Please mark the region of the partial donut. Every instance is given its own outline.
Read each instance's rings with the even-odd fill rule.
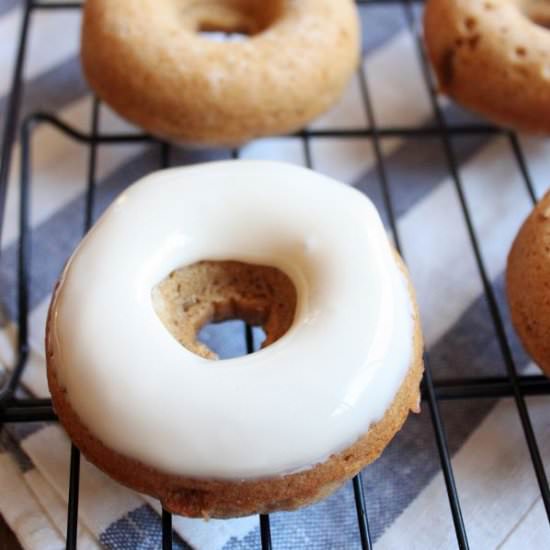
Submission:
[[[157,172],[128,189],[112,204],[73,254],[56,289],[49,311],[46,339],[48,381],[56,411],[63,426],[86,457],[119,482],[160,499],[168,510],[191,517],[226,517],[299,508],[325,497],[378,456],[420,402],[419,385],[423,370],[421,333],[414,293],[404,265],[393,250],[375,208],[365,196],[350,187],[296,166],[269,162],[230,161]],[[267,337],[260,352],[218,362],[209,347],[197,341],[197,332],[203,324],[236,317],[263,327]]]
[[[540,201],[524,223],[514,242],[509,255],[506,274],[507,294],[513,324],[526,350],[546,374],[550,376],[550,193],[547,193]]]
[[[81,56],[85,75],[92,89],[119,114],[155,135],[179,141],[202,145],[238,145],[254,138],[297,130],[328,109],[339,97],[358,63],[360,29],[355,3],[351,0],[214,0],[199,2],[192,0],[87,0],[84,10],[81,43]],[[201,35],[202,30],[246,34],[246,39],[220,43]]]
[[[537,133],[550,133],[550,30],[550,3],[538,0],[428,0],[424,17],[425,39],[427,50],[437,77],[440,90],[457,102],[499,124],[520,130]]]

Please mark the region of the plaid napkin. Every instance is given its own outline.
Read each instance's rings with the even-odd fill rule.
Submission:
[[[427,137],[420,139],[383,138],[382,145],[406,260],[417,290],[431,367],[436,378],[503,375],[504,367],[458,199],[440,140]],[[441,406],[471,548],[543,548],[550,539],[550,532],[513,400],[479,400],[442,402]],[[30,314],[32,352],[23,377],[24,390],[36,396],[47,396],[43,343],[45,316],[54,282],[82,232],[87,150],[44,125],[33,134],[32,251]],[[363,472],[371,531],[377,548],[454,549],[456,541],[428,408],[410,420],[380,458]],[[7,424],[0,433],[0,512],[25,548],[33,550],[64,547],[68,485],[69,441],[58,424]],[[510,243],[531,205],[505,136],[469,135],[452,140],[483,254],[513,346],[514,359],[521,369],[537,371],[514,338],[503,294],[503,272]],[[399,4],[362,6],[364,66],[379,126],[419,127],[433,123],[433,113],[411,35]],[[25,73],[24,113],[44,108],[85,132],[89,127],[92,100],[81,76],[78,59],[79,11],[34,13]],[[79,516],[79,548],[160,548],[161,534],[158,503],[117,485],[83,459]],[[284,549],[361,548],[352,491],[350,483],[323,502],[298,512],[273,514],[271,520],[274,547]],[[360,138],[317,138],[310,141],[314,168],[366,193],[386,216],[371,140]],[[127,185],[159,166],[158,145],[99,146],[95,218]],[[0,270],[3,316],[0,334],[0,363],[9,370],[14,362],[17,226],[18,150],[16,146],[3,233]],[[207,522],[174,517],[175,547],[203,550],[259,549],[258,517]],[[0,114],[4,116],[12,64],[21,16],[20,1],[0,0]],[[356,76],[338,106],[313,124],[315,128],[365,128],[369,123]],[[298,138],[275,138],[255,141],[240,151],[244,158],[277,159],[304,165],[303,145]],[[550,143],[541,139],[521,138],[539,196],[549,187]],[[530,414],[546,466],[550,466],[550,404],[545,396],[528,398]],[[234,323],[205,335],[222,353],[233,354],[243,345],[242,324]],[[171,161],[175,166],[230,156],[228,151],[201,152],[174,148]],[[100,118],[100,131],[134,131],[103,105]],[[472,122],[472,116],[441,100],[446,118],[453,122]]]

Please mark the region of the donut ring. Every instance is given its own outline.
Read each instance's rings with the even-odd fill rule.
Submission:
[[[413,291],[402,263],[391,247],[377,213],[368,199],[354,189],[304,169],[280,163],[231,161],[154,173],[122,194],[100,219],[69,261],[50,306],[46,338],[48,379],[55,410],[71,438],[91,461],[121,483],[159,498],[167,509],[186,516],[228,517],[295,508],[322,499],[376,458],[398,431],[411,410],[418,411],[422,358],[422,341]],[[186,333],[209,319],[220,320],[236,316],[265,327],[268,346],[253,354],[217,363]]]
[[[550,133],[550,31],[543,27],[550,26],[550,4],[534,0],[428,0],[424,17],[425,39],[427,50],[436,74],[440,90],[464,106],[502,125],[534,133]]]
[[[550,294],[548,284],[550,280],[550,193],[546,193],[525,221],[517,235],[509,254],[506,273],[507,295],[513,324],[526,350],[546,374],[550,377]]]
[[[119,114],[155,135],[193,144],[228,146],[241,144],[254,138],[294,131],[328,109],[339,97],[357,65],[359,57],[359,23],[355,4],[350,0],[213,0],[199,2],[192,0],[87,0],[84,9],[81,43],[81,56],[85,75],[92,89]],[[249,34],[246,40],[218,43],[201,36],[199,32],[212,30]]]

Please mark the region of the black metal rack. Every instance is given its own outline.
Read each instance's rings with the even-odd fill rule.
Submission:
[[[423,400],[428,404],[459,547],[468,548],[468,537],[462,517],[459,494],[454,479],[444,424],[439,403],[443,400],[509,397],[514,399],[547,515],[550,520],[550,490],[526,403],[526,396],[550,394],[550,381],[542,376],[526,376],[518,373],[500,311],[481,251],[479,238],[472,220],[471,208],[465,195],[457,161],[453,140],[460,136],[500,135],[508,139],[529,196],[534,204],[536,195],[519,140],[513,132],[486,124],[451,124],[447,122],[436,98],[435,88],[424,49],[413,0],[357,0],[357,4],[394,3],[401,6],[417,50],[430,98],[435,124],[421,127],[379,127],[370,94],[369,79],[363,68],[359,69],[360,88],[369,123],[368,128],[351,130],[304,130],[296,134],[302,141],[307,165],[312,166],[310,138],[365,138],[371,141],[375,155],[377,172],[381,186],[385,211],[399,252],[406,258],[407,250],[403,248],[396,221],[394,202],[385,162],[381,150],[381,140],[388,137],[415,139],[436,138],[440,140],[448,170],[458,197],[503,361],[507,375],[498,377],[469,377],[435,381],[430,365],[430,358],[426,355],[426,371],[422,388]],[[82,133],[48,113],[34,113],[19,122],[23,83],[22,76],[32,14],[38,10],[79,10],[81,2],[47,2],[25,0],[21,29],[3,133],[0,167],[0,232],[2,225],[13,146],[19,131],[21,143],[20,210],[18,260],[18,341],[16,365],[5,385],[0,390],[0,424],[17,422],[56,421],[56,416],[49,399],[20,398],[15,393],[28,357],[29,235],[28,211],[31,180],[31,144],[33,129],[39,124],[48,124],[89,149],[84,223],[84,233],[91,227],[95,191],[97,146],[146,142],[159,144],[159,167],[168,166],[170,159],[171,145],[144,134],[107,134],[98,132],[99,102],[94,100],[89,133]],[[73,447],[71,452],[70,481],[68,504],[67,549],[76,549],[80,460],[79,450]],[[362,548],[372,549],[362,478],[359,474],[353,481],[358,526]],[[163,548],[172,548],[172,519],[170,513],[162,512]],[[261,548],[271,549],[270,518],[264,514],[260,519]],[[245,336],[248,350],[252,349],[251,331],[247,329]],[[231,151],[231,156],[238,157],[239,151]]]

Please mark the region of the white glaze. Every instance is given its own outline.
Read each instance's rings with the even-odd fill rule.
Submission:
[[[66,267],[53,309],[51,328],[59,382],[67,391],[68,400],[84,424],[109,447],[163,471],[186,476],[226,479],[254,479],[307,469],[352,444],[385,414],[410,366],[413,336],[413,316],[406,280],[397,267],[385,232],[374,206],[359,191],[308,170],[278,162],[228,161],[163,171],[148,176],[119,196],[82,242]],[[248,356],[217,362],[200,358],[183,347],[167,331],[153,310],[150,290],[173,269],[205,259],[230,259],[275,266],[289,274],[299,292],[295,321],[286,335],[265,349]]]

